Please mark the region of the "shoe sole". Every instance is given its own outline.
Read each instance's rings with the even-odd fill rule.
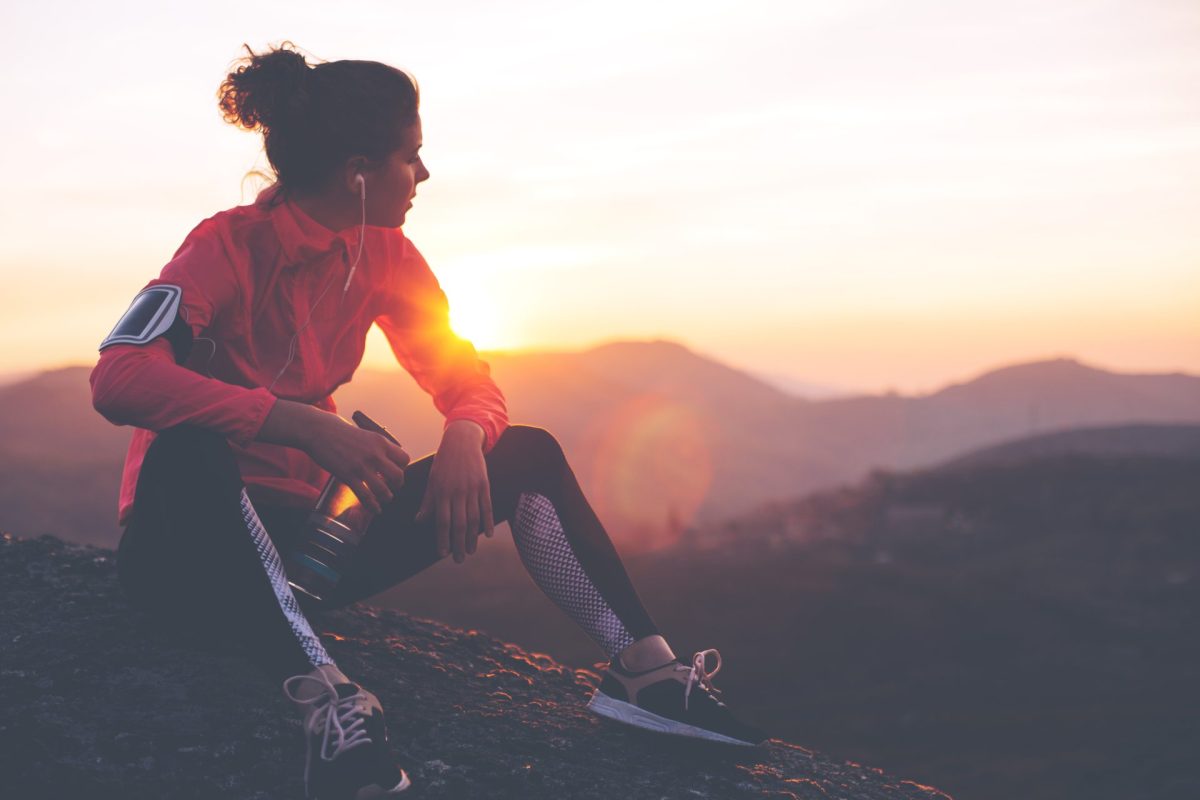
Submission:
[[[375,798],[391,797],[399,794],[405,791],[411,787],[412,783],[406,771],[402,770],[402,780],[394,787],[385,791],[382,790],[376,785],[359,789],[355,796],[355,800],[375,800]]]
[[[748,742],[664,717],[629,703],[612,698],[597,690],[586,706],[593,713],[637,727],[667,734],[697,738],[750,747],[756,746],[757,743]]]

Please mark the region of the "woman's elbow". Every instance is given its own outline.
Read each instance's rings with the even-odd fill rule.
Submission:
[[[116,383],[104,372],[99,363],[92,371],[89,377],[89,382],[91,386],[92,406],[103,417],[114,424],[122,424],[119,420],[119,394]]]
[[[132,347],[119,345],[102,352],[99,360],[89,375],[93,408],[106,419],[116,425],[130,424],[129,389],[136,384],[136,376],[146,357],[145,353],[128,352]]]

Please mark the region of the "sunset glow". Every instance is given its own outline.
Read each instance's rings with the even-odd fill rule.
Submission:
[[[703,419],[694,409],[648,394],[634,398],[608,417],[595,419],[588,437],[600,443],[588,475],[598,513],[618,520],[632,532],[632,545],[653,548],[673,543],[667,537],[678,536],[683,527],[691,524],[710,487],[713,471],[713,457],[708,432],[713,430],[715,421]]]
[[[404,225],[448,292],[455,329],[482,349],[580,348],[615,339],[667,338],[764,377],[865,391],[925,391],[1003,364],[1063,355],[1123,371],[1200,370],[1200,23],[1190,0],[985,3],[634,2],[413,5],[350,3],[334,12],[321,5],[213,2],[201,9],[137,1],[94,5],[23,4],[9,8],[0,40],[12,63],[26,64],[0,86],[0,99],[23,120],[4,130],[0,338],[29,343],[6,351],[0,374],[94,360],[97,342],[198,221],[254,197],[245,173],[267,167],[260,139],[221,122],[213,93],[245,41],[258,51],[287,37],[317,59],[376,59],[410,70],[421,84],[425,161],[431,173]],[[378,331],[371,333],[365,367],[396,365]],[[44,43],[64,44],[51,59]]]
[[[466,289],[454,292],[454,301],[451,311],[451,326],[455,333],[473,343],[477,349],[498,349],[505,346],[506,342],[502,327],[503,323],[502,310],[497,308],[490,298],[479,292]]]

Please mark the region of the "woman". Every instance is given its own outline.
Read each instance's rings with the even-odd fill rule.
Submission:
[[[451,554],[460,564],[497,522],[508,521],[523,562],[539,587],[592,637],[612,661],[588,707],[600,714],[654,730],[744,744],[762,742],[762,733],[736,720],[716,695],[712,649],[678,660],[642,605],[608,536],[584,497],[555,439],[542,428],[508,424],[504,398],[471,344],[451,332],[445,294],[402,228],[419,184],[430,176],[419,154],[422,140],[418,87],[406,73],[377,62],[340,60],[311,66],[286,41],[280,48],[244,58],[218,90],[225,120],[262,133],[275,180],[252,204],[222,211],[200,223],[104,340],[91,380],[94,407],[113,423],[137,426],[125,462],[120,503],[119,577],[130,601],[188,638],[233,634],[306,715],[306,790],[310,796],[390,797],[412,784],[389,755],[382,707],[375,695],[338,670],[311,626],[309,617],[374,595]],[[369,326],[379,324],[400,363],[430,395],[447,420],[437,453],[413,462],[400,446],[338,417],[332,394],[358,367]],[[337,590],[320,601],[293,594],[281,567],[329,475],[346,482],[375,517]]]

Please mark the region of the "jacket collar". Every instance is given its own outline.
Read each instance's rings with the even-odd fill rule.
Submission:
[[[290,200],[284,200],[267,210],[281,245],[287,268],[293,268],[334,251],[347,252],[358,246],[359,225],[353,225],[337,233],[313,219]],[[266,207],[279,191],[279,184],[274,184],[260,191],[255,202]]]

